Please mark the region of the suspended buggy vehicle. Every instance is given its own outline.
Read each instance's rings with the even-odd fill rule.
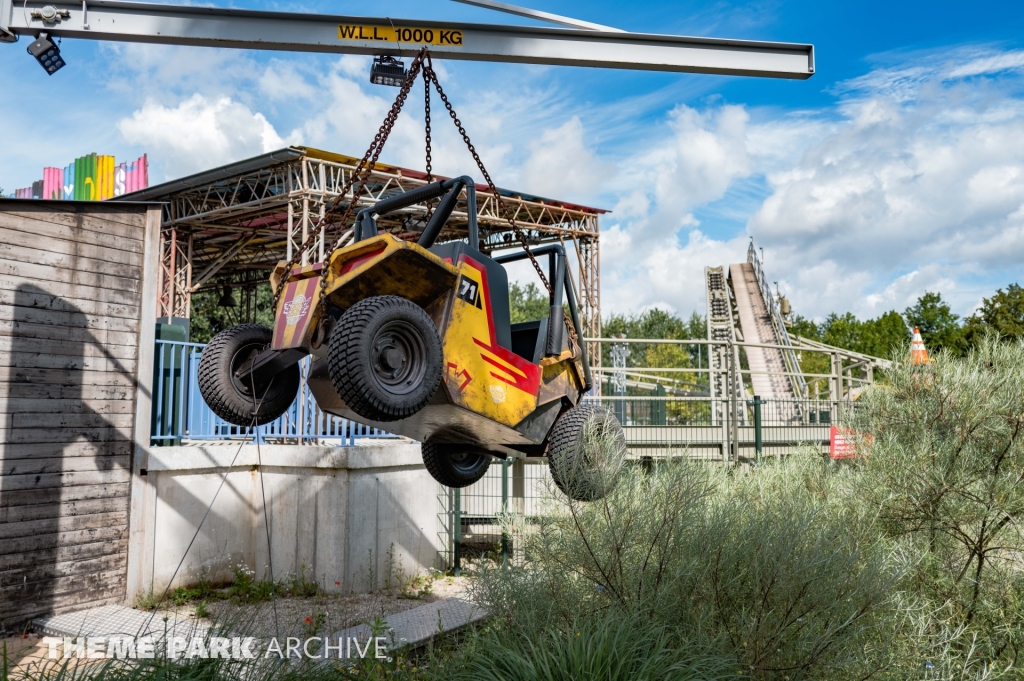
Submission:
[[[348,246],[339,240],[319,264],[294,267],[294,261],[279,264],[270,276],[275,295],[274,330],[248,323],[217,333],[201,355],[198,386],[210,409],[230,423],[249,427],[281,417],[295,399],[300,383],[299,361],[312,355],[307,382],[321,410],[421,441],[424,464],[434,478],[448,487],[464,487],[483,478],[493,458],[547,457],[554,482],[571,498],[585,501],[603,497],[615,483],[626,447],[621,425],[607,409],[581,400],[593,385],[564,249],[558,244],[533,249],[510,216],[508,221],[524,247],[523,252],[493,258],[480,251],[475,182],[467,176],[436,182],[382,199],[356,213]],[[411,63],[392,108],[363,158],[326,215],[330,215],[353,190],[340,224],[346,224],[417,76],[423,75],[427,173],[431,175],[430,86],[434,87],[503,211],[498,193],[439,82],[425,47]],[[502,264],[529,257],[550,294],[549,317],[521,324],[510,324],[508,277]],[[378,232],[375,218],[439,198],[416,243]],[[465,192],[468,239],[435,244]],[[304,253],[328,220],[324,216],[299,250]],[[548,277],[535,258],[539,255],[548,257]]]
[[[556,244],[533,249],[534,256],[547,256],[552,290],[549,317],[519,324],[510,324],[508,277],[503,264],[528,257],[525,251],[493,258],[479,251],[475,185],[469,177],[459,177],[389,197],[357,213],[353,244],[334,250],[327,263],[284,270],[282,264],[270,275],[275,291],[284,280],[273,330],[247,323],[218,333],[204,350],[199,367],[199,389],[210,408],[226,421],[241,426],[270,422],[284,413],[294,400],[300,383],[299,360],[312,354],[308,383],[321,410],[421,441],[424,463],[433,477],[448,487],[464,487],[482,478],[493,458],[547,456],[554,481],[570,496],[583,501],[602,497],[613,483],[626,444],[620,425],[608,410],[580,400],[593,385],[563,247]],[[441,197],[416,244],[378,233],[374,217]],[[468,207],[468,240],[434,244],[464,190]],[[321,285],[326,305],[317,305]]]

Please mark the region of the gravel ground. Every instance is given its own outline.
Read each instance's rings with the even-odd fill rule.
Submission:
[[[259,637],[276,636],[291,636],[306,637],[331,634],[350,627],[447,598],[464,596],[467,586],[466,577],[441,577],[431,582],[431,593],[415,598],[403,597],[396,591],[354,595],[341,595],[323,594],[311,597],[279,597],[275,601],[266,601],[250,604],[238,604],[228,600],[212,600],[205,602],[209,616],[198,620],[208,624],[216,623],[246,634]],[[177,609],[178,614],[187,609],[194,614],[196,603]]]

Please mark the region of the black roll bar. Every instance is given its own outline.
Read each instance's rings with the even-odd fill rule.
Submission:
[[[373,205],[362,209],[357,213],[355,228],[355,240],[359,241],[376,235],[376,224],[374,216],[382,215],[425,201],[443,196],[442,201],[434,212],[417,244],[428,249],[434,242],[456,206],[461,190],[466,189],[468,218],[469,246],[479,251],[479,234],[475,188],[475,183],[470,176],[462,176],[457,178],[436,182],[386,198]]]

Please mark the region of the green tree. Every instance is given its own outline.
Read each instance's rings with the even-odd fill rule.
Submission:
[[[918,327],[928,351],[944,350],[956,354],[962,354],[965,346],[964,330],[959,321],[959,316],[953,313],[950,307],[942,298],[941,294],[936,292],[926,292],[915,304],[904,311],[904,317],[909,328]]]
[[[877,357],[888,358],[895,347],[900,347],[908,338],[908,330],[902,317],[896,311],[890,311],[876,319],[860,320],[850,313],[842,315],[830,314],[821,327],[821,339],[824,343],[849,350]]]
[[[242,307],[222,307],[220,302],[224,292],[224,283],[218,283],[207,286],[192,296],[191,307],[190,338],[192,342],[205,343],[222,330],[244,322]],[[273,327],[273,315],[270,310],[273,298],[269,282],[257,285],[255,297],[255,317],[252,322],[269,327]],[[241,292],[236,286],[232,293],[238,303],[242,301]]]
[[[859,352],[878,357],[887,358],[893,356],[894,351],[898,353],[909,338],[909,331],[904,320],[898,312],[890,311],[876,319],[865,322],[863,330],[863,340]]]
[[[1006,338],[1024,338],[1024,288],[1015,283],[1009,285],[1006,290],[1000,289],[990,298],[985,298],[981,307],[974,315],[967,320],[965,325],[967,337],[971,345],[977,344],[987,331],[993,331]]]
[[[546,318],[550,312],[549,297],[541,292],[535,283],[529,283],[524,286],[512,281],[509,288],[510,315],[512,323],[518,323]]]
[[[790,324],[786,325],[789,334],[823,342],[820,328],[817,323],[800,315],[794,315]]]

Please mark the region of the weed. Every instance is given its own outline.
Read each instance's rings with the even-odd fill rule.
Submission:
[[[287,584],[284,590],[288,595],[299,597],[314,597],[320,593],[320,586],[315,580],[307,577],[307,567],[302,564],[298,575],[293,575]]]
[[[136,609],[147,611],[154,611],[159,605],[159,600],[154,591],[153,585],[151,584],[146,592],[139,594],[136,598],[134,605]]]
[[[276,590],[276,586],[273,582],[257,580],[255,578],[255,571],[240,562],[232,568],[235,578],[229,590],[230,598],[239,603],[250,603],[264,601],[272,598]]]
[[[209,618],[209,613],[206,600],[201,600],[197,605],[194,612],[196,618]]]

